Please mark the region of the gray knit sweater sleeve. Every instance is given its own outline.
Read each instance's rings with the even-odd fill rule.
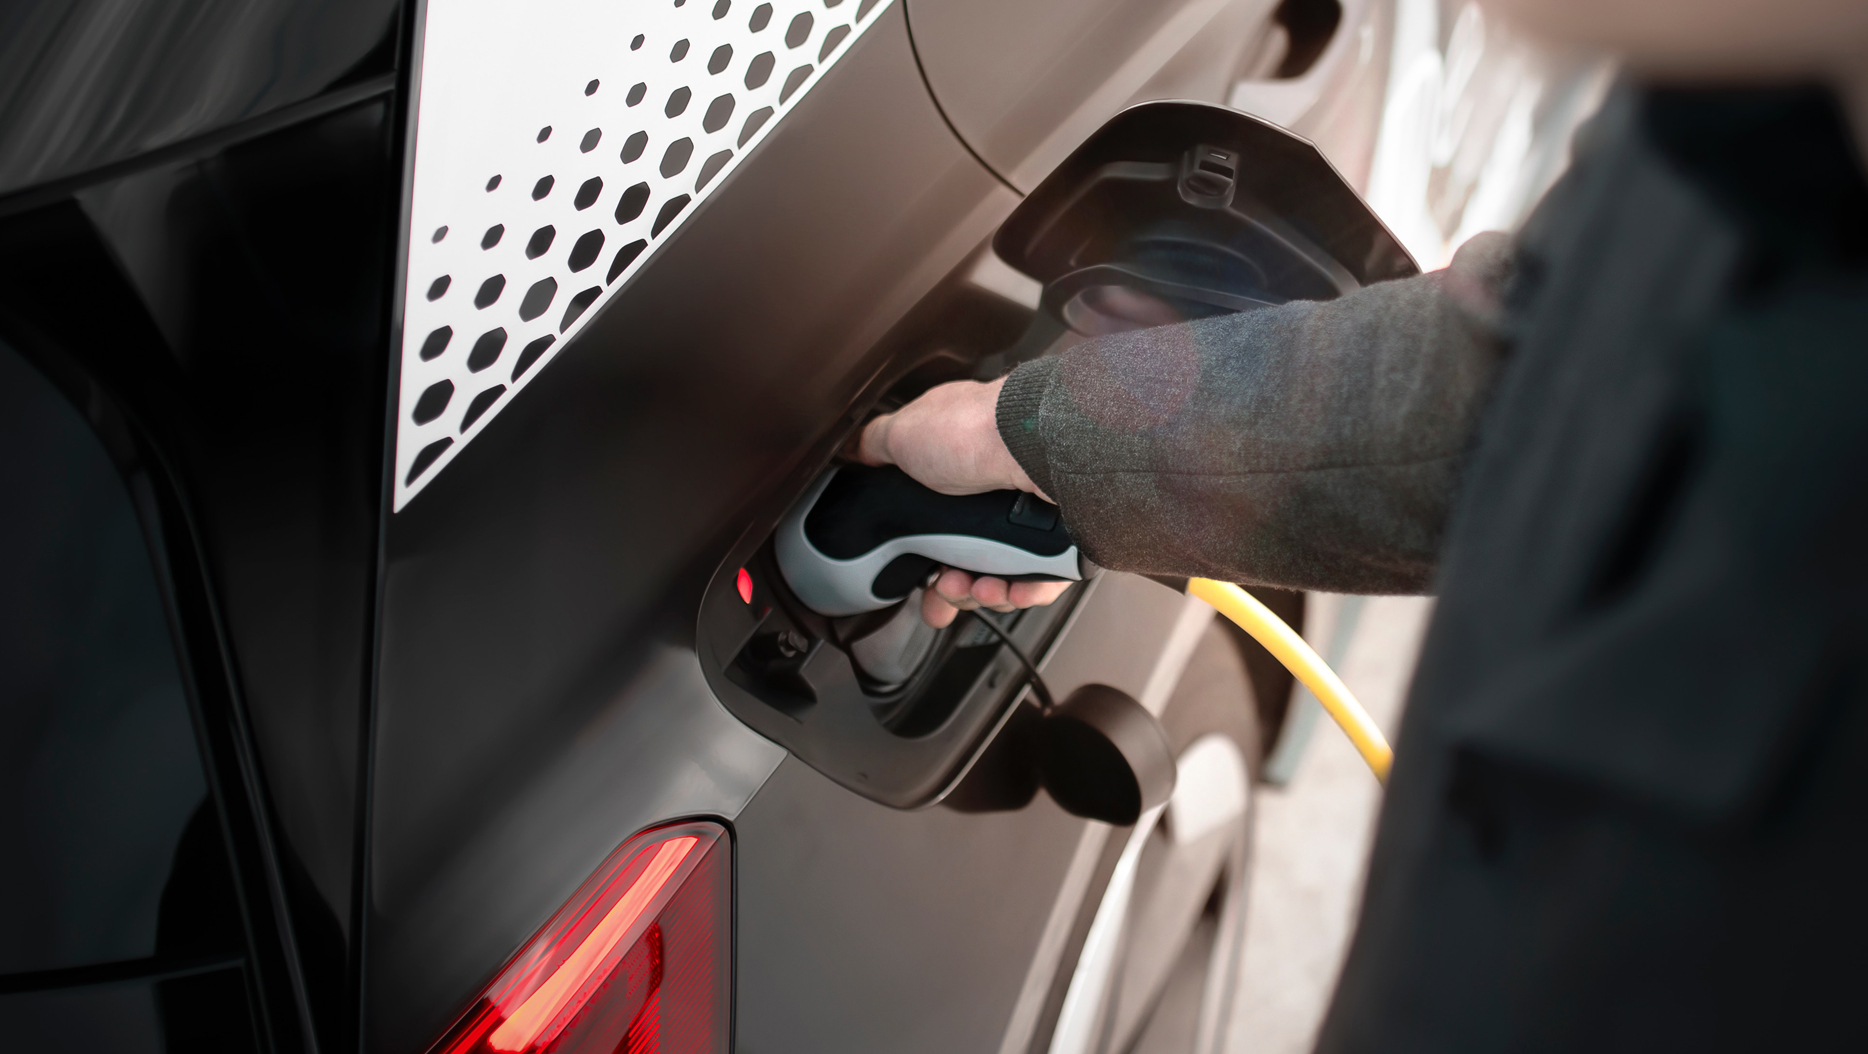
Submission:
[[[1307,302],[1094,339],[1059,355],[1024,364],[1011,374],[997,402],[997,428],[1022,467],[1059,505],[1070,533],[1093,560],[1113,569],[1309,589],[1365,593],[1419,593],[1429,589],[1455,488],[1501,352],[1496,311],[1511,259],[1507,239],[1494,233],[1469,241],[1446,271],[1371,286],[1333,301]]]

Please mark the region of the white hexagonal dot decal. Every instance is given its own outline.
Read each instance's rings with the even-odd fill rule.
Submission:
[[[847,51],[890,0],[430,0],[423,29],[396,437],[394,509],[399,511],[491,421],[630,277]]]

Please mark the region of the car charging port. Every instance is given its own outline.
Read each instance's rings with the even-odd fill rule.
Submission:
[[[1088,585],[1073,586],[1056,605],[1013,613],[963,612],[950,626],[935,630],[921,619],[921,597],[930,564],[902,600],[879,610],[838,618],[823,617],[800,602],[780,572],[770,536],[741,563],[720,569],[704,600],[699,627],[703,668],[728,709],[832,779],[885,804],[909,808],[934,801],[958,778],[1004,720],[1025,684],[1021,667],[997,634],[980,623],[988,617],[1029,654],[1043,655]]]
[[[884,569],[875,580],[876,595],[901,601],[847,616],[824,617],[802,603],[779,571],[773,536],[797,502],[808,499],[839,443],[846,442],[868,416],[897,408],[935,385],[962,379],[988,380],[1078,337],[1020,294],[976,279],[992,251],[984,244],[950,271],[872,351],[876,365],[864,392],[852,394],[851,410],[786,484],[780,507],[762,504],[753,514],[757,523],[722,558],[699,604],[696,653],[711,689],[731,713],[840,785],[886,805],[909,809],[942,800],[1008,722],[1026,682],[1017,659],[980,620],[989,617],[1029,655],[1043,657],[1094,583],[1075,585],[1051,606],[1007,614],[964,612],[943,630],[927,627],[920,617],[921,591],[937,565],[916,557]],[[1024,527],[1042,531],[1043,509],[1026,508]]]
[[[834,624],[839,642],[848,652],[858,673],[879,693],[889,693],[908,683],[932,655],[945,632],[928,625],[920,616],[923,588],[916,588],[894,607],[862,615],[836,620]]]
[[[922,586],[914,587],[902,601],[881,610],[840,618],[824,618],[801,604],[780,575],[768,541],[743,569],[751,582],[750,623],[740,622],[741,640],[724,672],[734,683],[772,707],[795,716],[821,704],[869,707],[883,727],[911,736],[935,727],[991,655],[975,649],[999,643],[997,636],[976,624],[981,615],[968,612],[944,629],[929,627],[921,616]],[[1017,614],[1000,617],[1005,629],[1017,623]],[[719,639],[722,651],[734,647],[731,636]],[[954,662],[957,650],[970,653]]]

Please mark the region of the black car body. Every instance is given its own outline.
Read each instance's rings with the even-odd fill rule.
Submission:
[[[1131,831],[1070,817],[999,765],[1026,713],[1016,660],[963,621],[913,690],[873,688],[874,706],[804,712],[733,671],[773,583],[762,549],[775,524],[867,413],[947,378],[992,375],[1028,349],[1037,287],[993,258],[987,243],[1023,196],[1119,109],[1148,99],[1267,100],[1360,180],[1379,120],[1388,13],[1382,3],[1237,0],[674,0],[541,4],[86,2],[17,4],[0,18],[0,325],[9,488],[6,811],[15,827],[0,975],[12,1049],[419,1052],[457,1036],[516,957],[643,832],[698,830],[724,862],[725,1011],[702,1048],[750,1051],[1000,1051],[1212,1048],[1222,1034],[1239,929],[1251,768],[1288,687],[1194,602],[1151,580],[1112,574],[1008,625],[1060,693],[1093,681],[1124,688],[1161,716],[1183,760],[1178,804]]]

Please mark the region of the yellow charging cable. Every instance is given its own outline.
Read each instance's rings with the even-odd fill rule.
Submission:
[[[1334,721],[1341,727],[1377,778],[1385,784],[1392,762],[1392,750],[1379,728],[1335,673],[1295,630],[1238,585],[1194,577],[1188,581],[1188,592],[1210,604],[1265,647],[1312,691]]]

